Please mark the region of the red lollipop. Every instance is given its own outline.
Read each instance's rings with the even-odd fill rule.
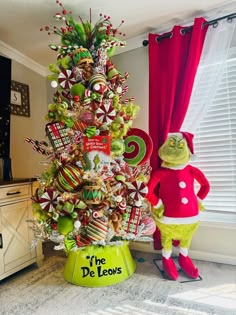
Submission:
[[[151,137],[144,131],[140,129],[136,128],[132,128],[128,131],[127,135],[124,140],[125,146],[124,159],[130,166],[134,166],[142,164],[146,162],[150,157],[152,153],[153,147],[153,145]]]

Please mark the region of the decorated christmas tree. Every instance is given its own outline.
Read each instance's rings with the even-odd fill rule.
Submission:
[[[48,106],[48,112],[45,117],[45,131],[48,141],[40,141],[29,138],[25,140],[32,144],[34,149],[44,156],[44,162],[47,166],[45,170],[38,178],[39,187],[33,197],[33,209],[34,215],[33,228],[37,241],[47,239],[54,241],[58,244],[57,248],[69,252],[92,245],[99,246],[105,246],[118,243],[124,240],[149,240],[155,229],[155,224],[150,216],[148,204],[145,199],[150,172],[149,159],[152,149],[152,143],[149,136],[141,129],[133,128],[133,122],[138,114],[140,108],[135,103],[133,97],[125,96],[129,89],[125,81],[130,77],[128,73],[121,74],[112,61],[111,57],[117,47],[125,47],[125,42],[119,39],[119,29],[123,22],[117,28],[113,27],[109,16],[101,14],[99,20],[93,25],[90,12],[90,21],[84,21],[81,17],[77,23],[72,16],[72,12],[68,12],[59,1],[56,1],[60,8],[61,13],[56,13],[54,17],[61,26],[45,27],[41,29],[49,34],[57,34],[60,38],[60,45],[50,43],[50,47],[57,54],[55,63],[49,66],[51,73],[48,77],[54,90],[53,100]]]

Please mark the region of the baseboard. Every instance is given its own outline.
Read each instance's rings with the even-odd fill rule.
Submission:
[[[225,264],[236,265],[236,257],[234,256],[225,255],[214,253],[200,251],[190,250],[189,253],[190,257],[194,259],[207,261],[212,262],[221,263]]]
[[[207,252],[201,251],[191,250],[190,249],[189,254],[193,259],[206,261],[220,263],[234,265],[236,265],[236,257],[234,256],[225,255],[214,253]],[[151,242],[143,243],[145,242],[130,242],[129,246],[131,250],[136,250],[145,252],[156,253],[161,253],[161,251],[153,249],[153,243]]]

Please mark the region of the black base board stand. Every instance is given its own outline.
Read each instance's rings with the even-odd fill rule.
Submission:
[[[173,261],[174,261],[179,274],[179,278],[175,281],[181,282],[179,283],[193,282],[197,281],[201,281],[203,280],[201,276],[199,274],[198,278],[194,279],[188,277],[183,271],[180,267],[178,263],[178,257],[173,257]],[[165,273],[162,266],[162,258],[158,259],[154,259],[153,261],[155,265],[161,274],[163,278],[167,280],[174,281],[174,280],[169,279]]]

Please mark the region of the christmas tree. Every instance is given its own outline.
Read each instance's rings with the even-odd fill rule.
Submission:
[[[40,30],[60,36],[60,45],[50,44],[50,48],[57,53],[56,63],[49,65],[51,73],[48,77],[55,91],[52,103],[48,105],[48,112],[45,117],[45,131],[49,141],[38,141],[27,137],[26,141],[32,144],[34,149],[44,156],[47,168],[38,178],[39,187],[32,198],[34,219],[32,227],[36,237],[35,241],[46,239],[52,240],[59,244],[56,248],[68,251],[92,245],[106,246],[124,240],[147,240],[155,229],[155,224],[150,216],[148,204],[145,200],[150,171],[149,158],[152,151],[152,143],[149,136],[140,129],[131,127],[139,111],[139,106],[135,104],[133,97],[125,98],[128,88],[125,81],[130,77],[128,73],[121,74],[112,61],[111,57],[117,47],[124,47],[126,43],[117,38],[121,34],[118,29],[123,23],[116,28],[113,27],[109,16],[101,14],[99,20],[93,25],[90,12],[90,20],[86,21],[79,17],[79,22],[75,21],[71,13],[67,11],[60,2],[56,1],[62,13],[56,13],[54,18],[64,26],[44,27]]]

